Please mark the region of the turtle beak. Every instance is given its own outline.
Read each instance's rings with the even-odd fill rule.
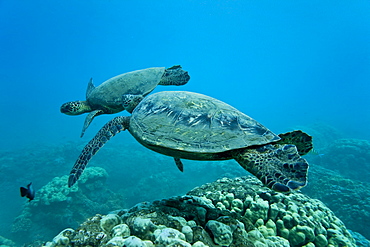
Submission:
[[[68,114],[69,113],[67,109],[65,107],[61,106],[60,111],[61,113]]]

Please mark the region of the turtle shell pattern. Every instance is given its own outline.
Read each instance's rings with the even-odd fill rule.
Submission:
[[[121,108],[122,95],[127,94],[143,95],[144,96],[150,93],[157,86],[161,79],[165,71],[165,67],[155,67],[146,69],[134,71],[122,74],[114,77],[104,82],[100,85],[90,92],[87,92],[86,98],[91,106],[97,106],[98,109],[100,105],[106,106],[114,106],[119,105]]]
[[[159,146],[172,149],[195,153],[217,153],[257,145],[261,145],[280,140],[280,138],[255,120],[239,111],[233,107],[223,102],[208,96],[196,93],[180,91],[165,91],[150,95],[140,102],[131,115],[129,132],[142,144],[152,146]]]

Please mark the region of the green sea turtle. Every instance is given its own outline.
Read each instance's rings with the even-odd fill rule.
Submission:
[[[177,65],[169,68],[157,67],[149,68],[126,73],[116,76],[104,82],[97,87],[94,86],[92,79],[90,79],[86,93],[86,101],[76,101],[64,103],[61,107],[60,111],[65,114],[70,115],[78,115],[89,112],[85,120],[81,135],[81,138],[95,116],[103,114],[113,114],[125,110],[131,113],[133,109],[132,105],[136,105],[141,99],[154,90],[157,85],[175,85],[177,86],[186,84],[189,81],[190,77],[186,71],[182,70],[181,66]],[[125,102],[123,99],[123,95],[130,95],[131,99],[126,96]]]
[[[278,136],[253,119],[227,104],[211,97],[196,93],[180,91],[159,92],[146,97],[139,103],[130,116],[121,116],[113,119],[107,123],[85,147],[77,160],[70,173],[68,184],[70,188],[78,179],[89,161],[107,141],[121,131],[128,129],[134,138],[144,146],[156,152],[173,157],[180,170],[182,170],[182,164],[180,159],[201,160],[223,160],[234,159],[245,169],[256,176],[267,186],[277,191],[284,192],[298,189],[306,185],[307,179],[308,163],[299,155],[304,155],[312,149],[312,137],[300,131],[294,131]]]

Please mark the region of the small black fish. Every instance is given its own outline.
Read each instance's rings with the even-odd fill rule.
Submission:
[[[29,201],[33,200],[35,196],[35,192],[32,185],[32,181],[31,183],[27,185],[27,188],[23,187],[20,187],[20,192],[22,197],[26,197],[30,200]]]

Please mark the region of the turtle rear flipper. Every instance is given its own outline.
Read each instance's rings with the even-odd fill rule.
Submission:
[[[176,65],[166,69],[159,83],[159,85],[177,85],[175,86],[185,85],[190,79],[190,77],[187,71],[184,71],[180,65]]]
[[[236,155],[235,159],[241,166],[261,180],[263,184],[272,189],[279,192],[286,192],[299,189],[303,187],[307,184],[307,174],[309,165],[306,160],[300,157],[295,146],[293,145],[270,144],[254,149],[246,149]]]
[[[183,172],[183,164],[181,160],[181,159],[174,157],[174,160],[176,165],[181,172]]]
[[[300,130],[294,130],[296,131],[286,132],[288,133],[279,134],[279,137],[282,139],[277,142],[277,143],[282,144],[291,144],[296,146],[298,151],[299,155],[304,155],[311,151],[313,147],[312,136],[309,135],[305,133]]]

